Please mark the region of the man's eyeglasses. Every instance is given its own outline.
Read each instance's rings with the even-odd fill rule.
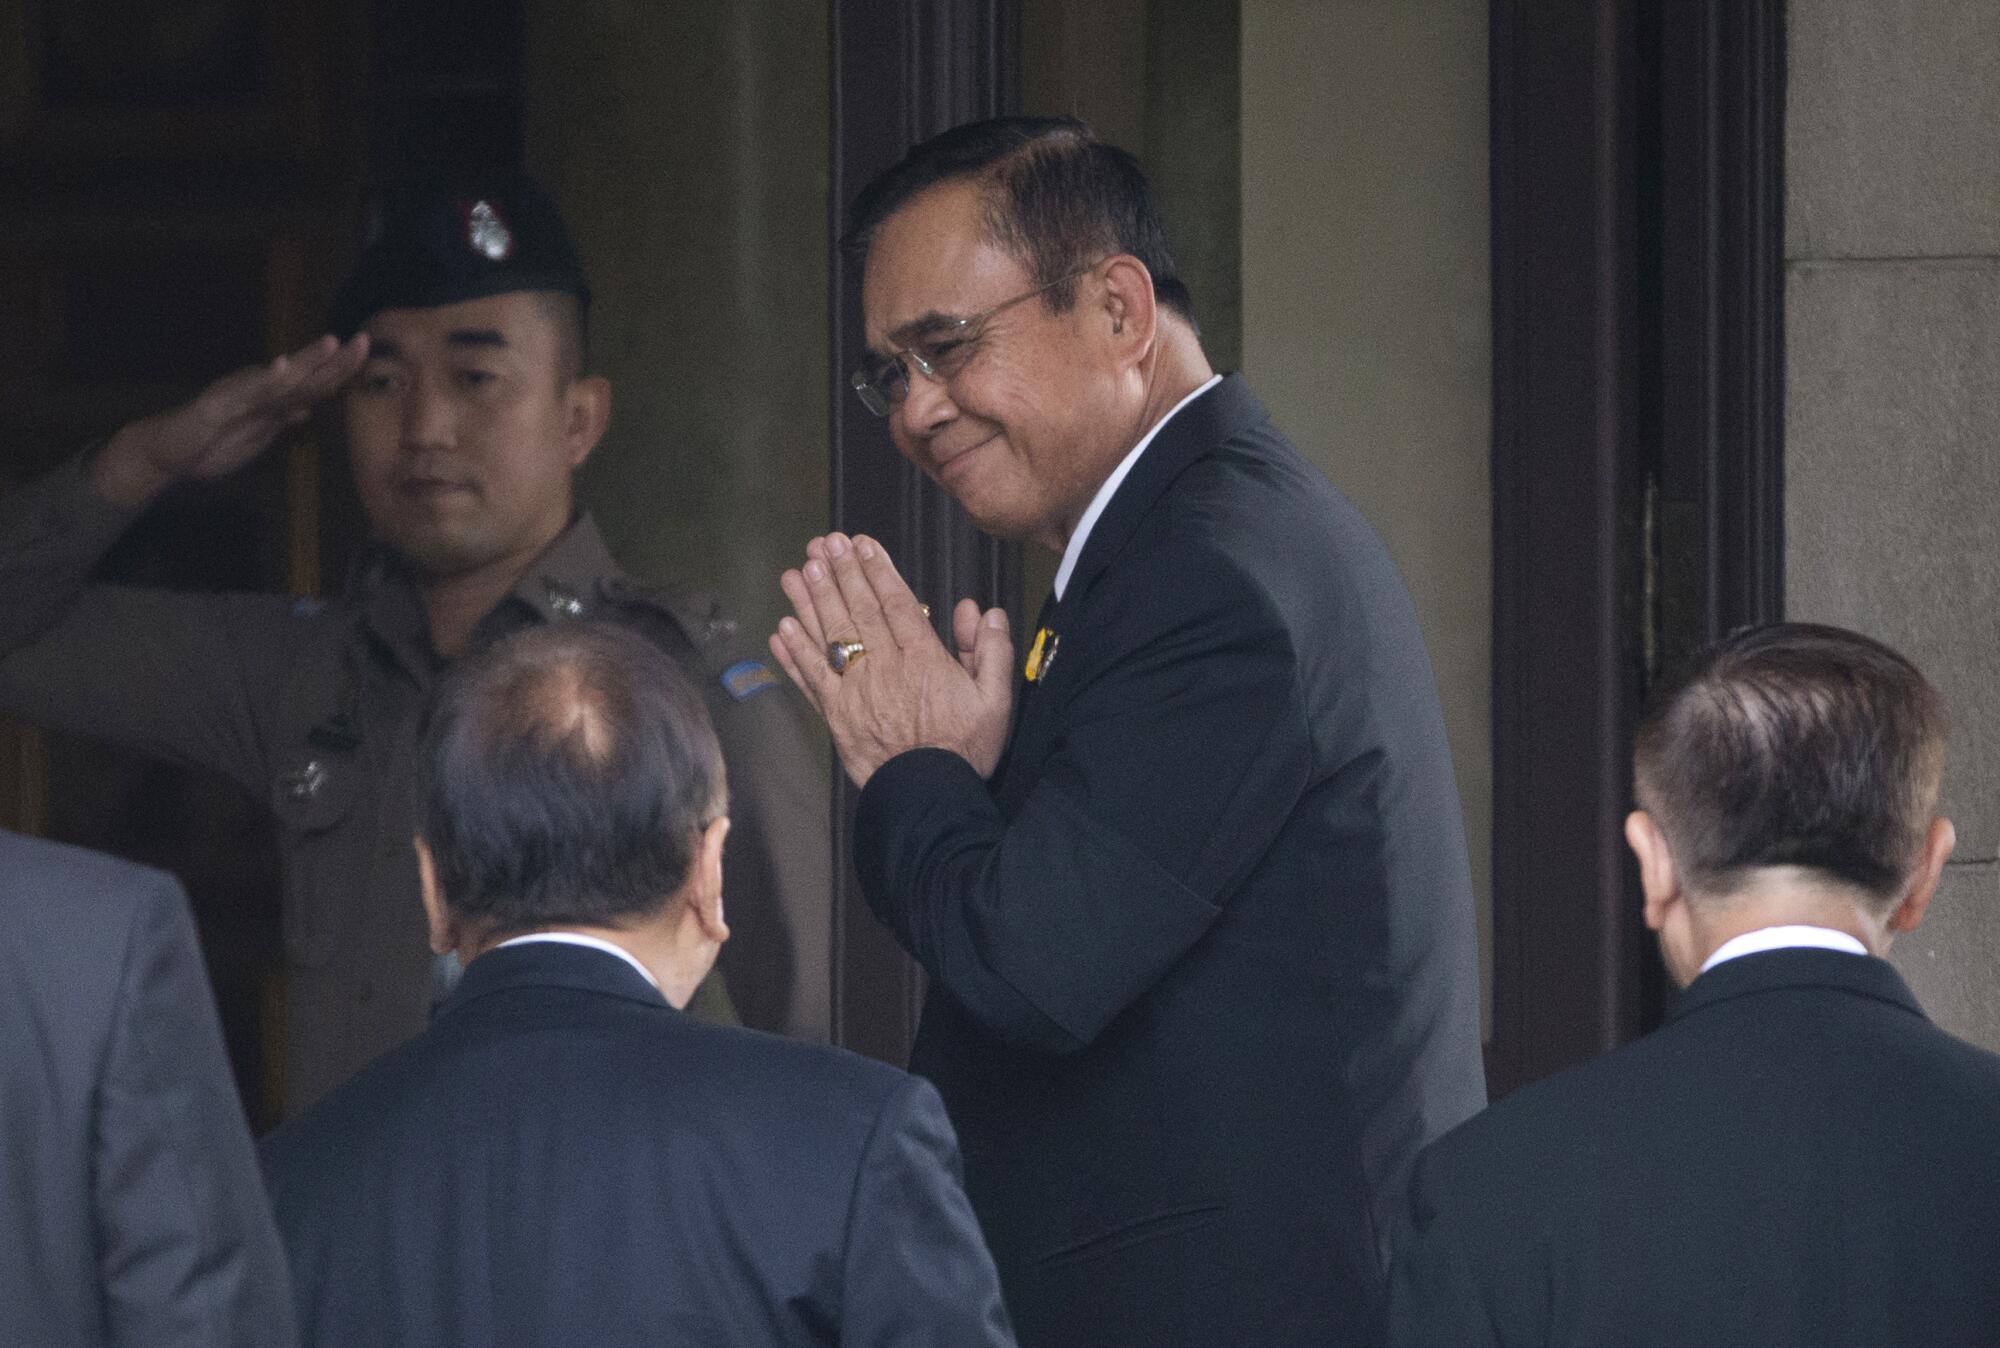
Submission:
[[[965,367],[976,347],[979,326],[999,313],[1085,274],[1099,264],[1093,263],[972,315],[948,322],[923,339],[885,356],[870,356],[869,364],[851,374],[851,386],[870,413],[883,418],[908,395],[911,367],[925,377],[940,381],[950,380]]]

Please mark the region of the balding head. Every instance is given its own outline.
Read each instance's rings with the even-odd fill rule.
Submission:
[[[686,883],[704,830],[726,808],[722,755],[699,697],[667,657],[645,640],[610,625],[576,622],[531,629],[503,641],[454,670],[437,700],[424,736],[420,790],[421,832],[432,855],[445,902],[455,916],[497,933],[551,926],[609,926],[659,914]]]
[[[1778,624],[1736,634],[1705,649],[1659,700],[1638,735],[1635,772],[1639,804],[1659,822],[1693,898],[1725,899],[1760,870],[1797,867],[1883,908],[1898,901],[1921,858],[1938,791],[1944,744],[1944,710],[1938,693],[1912,664],[1887,646],[1850,631],[1810,624]]]

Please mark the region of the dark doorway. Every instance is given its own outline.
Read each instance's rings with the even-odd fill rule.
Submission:
[[[1700,643],[1740,625],[1776,620],[1782,605],[1782,214],[1783,5],[1775,0],[1496,0],[1491,9],[1494,332],[1494,514],[1495,986],[1489,1073],[1495,1095],[1607,1050],[1657,1024],[1669,992],[1640,910],[1620,827],[1629,805],[1630,740],[1651,683]]]
[[[120,424],[180,400],[221,372],[305,342],[320,329],[326,294],[353,235],[359,194],[358,92],[345,75],[365,58],[366,27],[326,0],[280,6],[273,0],[156,0],[113,7],[51,4],[14,9],[37,35],[0,67],[0,306],[13,320],[0,349],[1,484],[13,485],[52,467]],[[246,1109],[253,1124],[274,1121],[279,995],[276,848],[262,806],[225,779],[73,737],[0,726],[0,809],[8,826],[126,855],[177,872],[189,892]],[[320,583],[313,522],[319,457],[311,436],[299,436],[229,479],[177,488],[102,561],[100,578],[191,590],[260,589],[311,593]]]

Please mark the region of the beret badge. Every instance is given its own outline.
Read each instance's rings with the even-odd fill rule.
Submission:
[[[491,262],[504,262],[513,253],[514,243],[513,234],[495,206],[490,201],[480,200],[470,205],[465,214],[467,242],[472,249]]]

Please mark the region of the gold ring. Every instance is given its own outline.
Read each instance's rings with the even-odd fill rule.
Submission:
[[[866,653],[865,645],[860,640],[829,642],[826,648],[827,662],[836,674],[844,674],[849,667]]]
[[[922,614],[925,618],[929,618],[931,614],[931,606],[926,603],[920,603],[919,607]]]

